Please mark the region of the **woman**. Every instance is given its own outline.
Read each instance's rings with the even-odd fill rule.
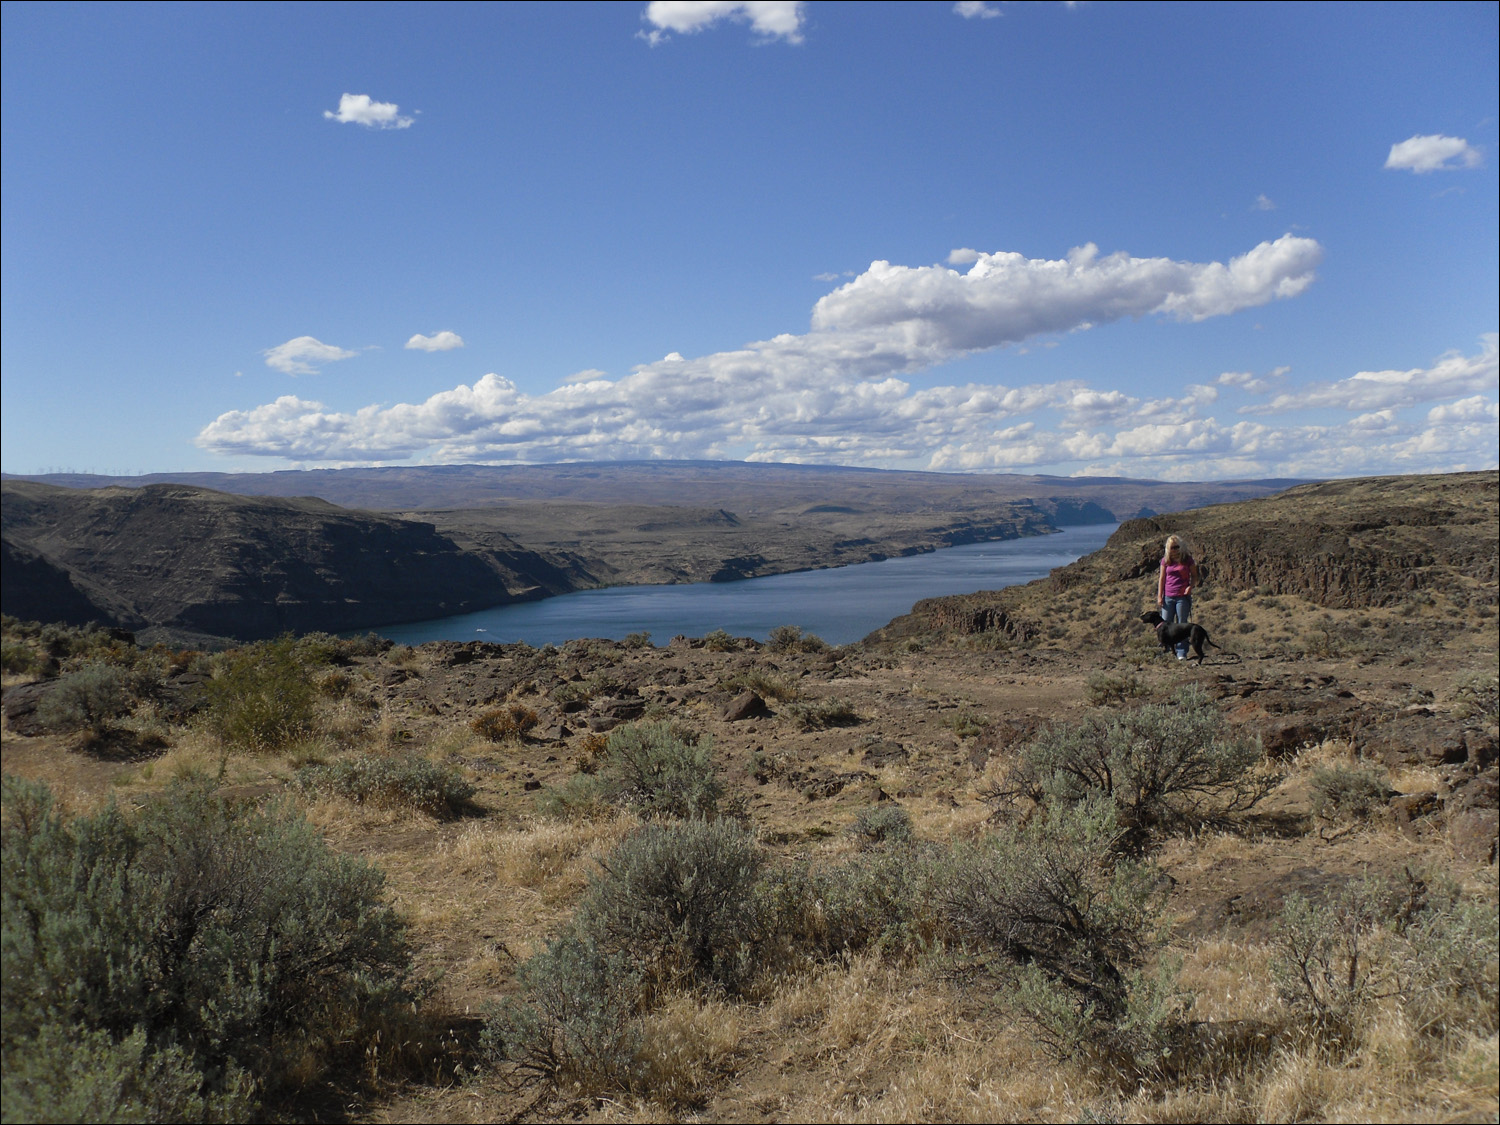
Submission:
[[[1190,621],[1192,593],[1197,581],[1197,566],[1191,555],[1184,550],[1178,536],[1172,535],[1166,539],[1158,576],[1158,606],[1166,623]],[[1188,645],[1183,643],[1176,646],[1177,659],[1182,660],[1187,657]]]

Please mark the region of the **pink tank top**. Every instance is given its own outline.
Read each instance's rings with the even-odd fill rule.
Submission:
[[[1190,555],[1183,554],[1178,563],[1170,564],[1164,556],[1161,562],[1161,567],[1164,575],[1163,592],[1165,597],[1180,597],[1190,588],[1191,582],[1192,559]]]

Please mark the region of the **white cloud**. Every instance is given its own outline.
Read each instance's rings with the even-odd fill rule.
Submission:
[[[1445,425],[1478,422],[1495,422],[1500,419],[1500,402],[1485,399],[1480,394],[1448,404],[1442,404],[1434,407],[1428,411],[1427,419],[1430,423]]]
[[[355,123],[369,128],[386,129],[402,129],[410,127],[414,122],[414,117],[400,115],[397,103],[374,102],[369,95],[343,93],[337,111],[324,111],[324,118],[342,123]]]
[[[433,462],[543,462],[633,458],[720,458],[961,470],[1103,472],[1171,479],[1237,476],[1317,476],[1480,467],[1496,460],[1495,336],[1486,337],[1479,356],[1446,355],[1426,369],[1372,373],[1288,392],[1282,367],[1264,375],[1231,371],[1146,396],[1089,377],[1018,386],[993,383],[914,385],[905,375],[966,354],[1089,323],[1150,314],[1192,320],[1262,303],[1297,289],[1319,254],[1315,242],[1278,240],[1224,265],[1099,255],[1088,247],[1060,261],[1027,260],[1018,255],[980,254],[965,275],[940,266],[905,269],[882,262],[816,304],[811,329],[692,359],[675,352],[617,379],[588,368],[535,395],[494,373],[419,401],[341,411],[295,396],[218,417],[198,434],[198,445],[219,454],[274,456],[312,465],[417,459]],[[1351,411],[1347,421],[1334,425],[1218,416],[1223,389],[1273,395],[1274,410],[1337,405]],[[276,350],[305,367],[352,354],[303,337]]]
[[[948,265],[953,266],[969,265],[979,260],[981,252],[970,248],[957,248],[949,252],[946,260]]]
[[[639,35],[654,46],[670,37],[669,33],[696,34],[721,21],[748,22],[753,30],[765,40],[781,39],[794,44],[802,42],[803,4],[798,0],[652,0],[641,17],[654,28]]]
[[[1257,211],[1272,211],[1276,209],[1276,204],[1267,196],[1263,193],[1260,193],[1252,204],[1250,209]]]
[[[465,347],[465,343],[461,336],[453,332],[444,330],[429,336],[418,334],[413,335],[405,344],[404,348],[431,352],[446,351]]]
[[[953,12],[967,19],[981,18],[986,19],[997,18],[1002,14],[998,7],[984,0],[958,0],[953,6]]]
[[[1461,138],[1438,135],[1418,135],[1393,145],[1384,166],[1388,169],[1408,169],[1418,174],[1441,170],[1451,170],[1479,165],[1482,161],[1481,153]]]
[[[1494,392],[1500,380],[1500,365],[1497,361],[1500,337],[1492,333],[1482,336],[1479,354],[1467,357],[1455,351],[1440,357],[1431,367],[1358,373],[1346,379],[1309,385],[1301,389],[1276,395],[1266,405],[1241,407],[1241,413],[1269,413],[1311,408],[1336,408],[1354,411],[1373,411],[1389,407],[1401,408],[1477,392]]]
[[[838,280],[841,275],[833,272],[825,272],[813,275],[813,280],[821,282],[830,282]]]
[[[355,357],[357,353],[324,343],[311,336],[300,336],[263,352],[267,366],[290,375],[315,374],[319,365]]]

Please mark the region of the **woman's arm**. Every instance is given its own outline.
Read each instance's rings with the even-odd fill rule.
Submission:
[[[1158,568],[1157,597],[1158,607],[1164,606],[1165,598],[1164,588],[1165,584],[1165,576],[1166,560],[1164,556]]]

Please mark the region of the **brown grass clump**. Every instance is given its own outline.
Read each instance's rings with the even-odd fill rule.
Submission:
[[[513,702],[503,707],[489,710],[476,717],[470,725],[475,732],[490,741],[498,743],[523,737],[538,724],[538,715],[535,710],[519,702]]]

